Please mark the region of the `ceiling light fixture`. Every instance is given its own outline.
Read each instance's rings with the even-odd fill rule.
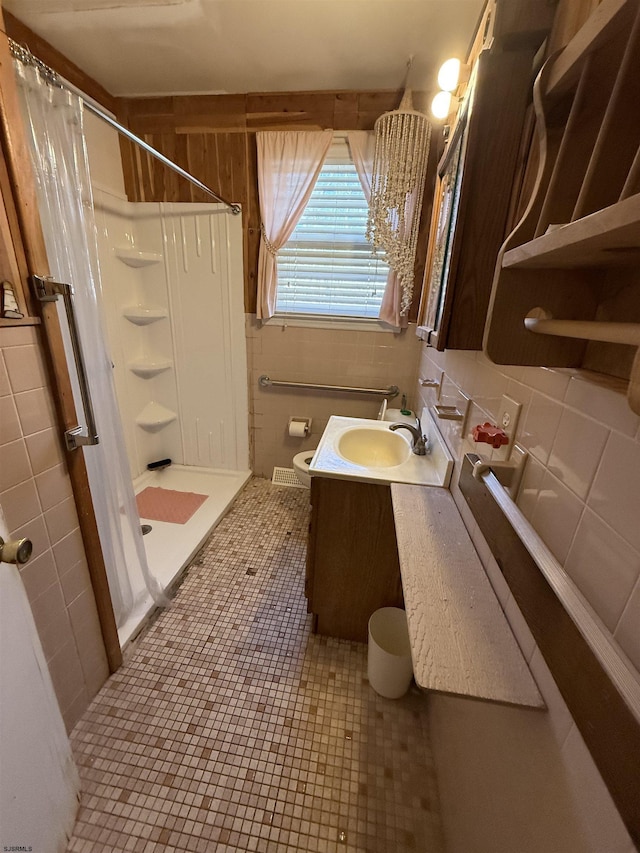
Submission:
[[[439,91],[432,100],[431,107],[432,114],[438,119],[442,120],[446,119],[449,115],[451,108],[452,96],[450,91]]]
[[[450,58],[442,64],[438,72],[437,80],[440,90],[435,96],[431,105],[432,115],[441,120],[446,119],[452,110],[453,102],[459,85],[468,79],[469,69],[467,65],[463,65],[458,58]]]
[[[439,70],[437,79],[441,90],[448,92],[454,92],[460,81],[460,75],[461,63],[459,59],[455,58],[451,58],[443,63]]]

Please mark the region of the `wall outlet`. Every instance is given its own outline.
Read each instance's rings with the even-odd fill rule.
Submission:
[[[522,408],[522,404],[509,397],[504,394],[499,408],[499,412],[496,425],[504,430],[507,434],[509,438],[510,443],[492,451],[491,460],[504,461],[509,460],[514,442]]]

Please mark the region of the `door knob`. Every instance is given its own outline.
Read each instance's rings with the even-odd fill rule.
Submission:
[[[0,536],[0,562],[16,564],[23,564],[27,562],[31,556],[33,548],[31,540],[27,538],[5,542]]]

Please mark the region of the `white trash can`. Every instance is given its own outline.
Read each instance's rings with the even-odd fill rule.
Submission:
[[[413,675],[413,670],[406,614],[404,610],[394,607],[386,607],[373,612],[368,624],[368,680],[375,691],[384,698],[394,699],[402,697],[408,691]]]

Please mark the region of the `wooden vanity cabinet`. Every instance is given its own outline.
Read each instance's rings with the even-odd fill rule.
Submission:
[[[368,638],[368,621],[373,611],[386,606],[403,606],[403,599],[390,486],[313,476],[311,482],[311,517],[307,558],[305,592],[308,600],[308,612],[314,613],[314,633],[355,641],[366,642]]]

